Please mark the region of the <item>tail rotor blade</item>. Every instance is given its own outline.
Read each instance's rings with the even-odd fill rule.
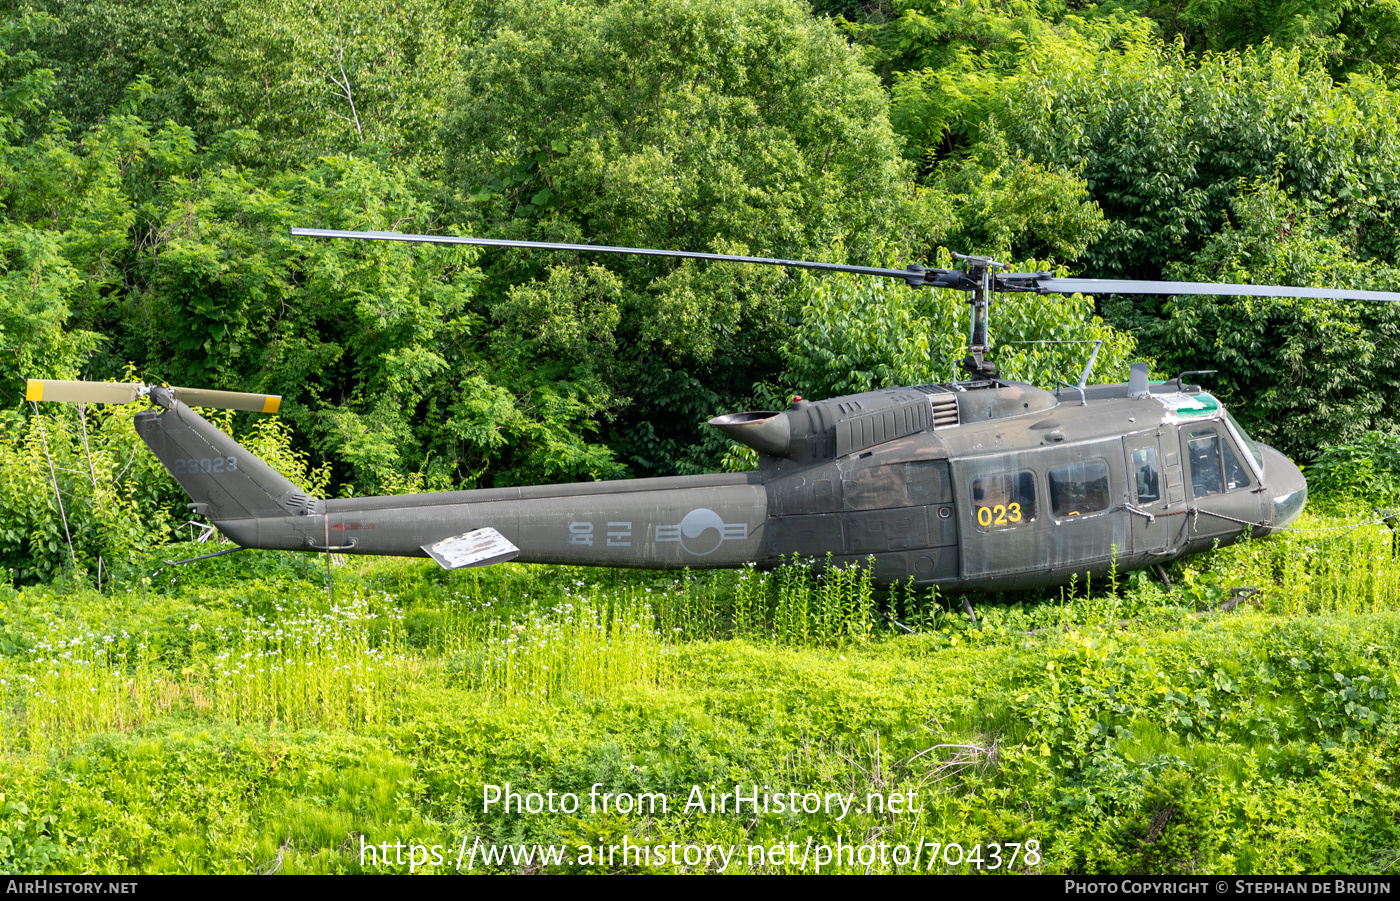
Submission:
[[[26,401],[123,404],[132,402],[149,391],[148,387],[141,384],[101,382],[29,379],[26,385]],[[216,390],[176,387],[169,389],[175,398],[189,406],[211,407],[263,413],[277,413],[280,407],[281,396]]]
[[[43,401],[81,403],[100,403],[123,404],[132,402],[141,395],[144,386],[138,384],[34,379],[27,381],[25,399],[31,401]]]
[[[281,396],[214,390],[175,387],[171,389],[176,399],[189,406],[212,407],[262,413],[277,413],[280,407]]]

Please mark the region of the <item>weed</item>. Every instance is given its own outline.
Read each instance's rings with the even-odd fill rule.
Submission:
[[[657,633],[652,605],[635,597],[616,600],[607,597],[595,586],[545,610],[530,608],[522,615],[474,621],[463,634],[464,671],[474,687],[482,690],[488,703],[517,705],[523,702],[545,702],[576,694],[599,696],[619,691],[667,686],[673,682],[668,643]]]
[[[131,729],[158,716],[183,710],[240,723],[348,725],[383,721],[388,701],[410,675],[414,665],[404,657],[399,617],[379,609],[362,593],[323,613],[300,612],[278,619],[250,616],[237,628],[214,626],[203,636],[198,620],[187,626],[194,658],[175,672],[166,666],[152,641],[129,633],[54,635],[36,641],[27,664],[0,680],[10,723],[5,730],[6,751],[65,752],[94,732]]]

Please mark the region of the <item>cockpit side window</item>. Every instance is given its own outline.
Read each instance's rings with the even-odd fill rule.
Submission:
[[[1233,449],[1215,429],[1192,430],[1188,437],[1187,446],[1191,472],[1193,496],[1197,498],[1206,497],[1249,486],[1250,480]]]
[[[1261,470],[1264,464],[1263,457],[1258,445],[1229,412],[1225,410],[1224,415],[1233,427],[1235,432],[1245,446],[1245,450],[1254,458]]]

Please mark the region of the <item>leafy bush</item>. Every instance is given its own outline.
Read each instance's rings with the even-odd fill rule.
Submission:
[[[1400,504],[1400,435],[1373,432],[1362,435],[1357,441],[1330,446],[1322,450],[1306,471],[1311,499],[1315,498],[1332,503],[1355,500],[1372,507],[1388,507]]]
[[[178,529],[189,519],[184,492],[136,434],[132,422],[141,404],[85,407],[46,404],[38,416],[9,413],[0,417],[0,566],[8,570],[8,581],[29,582],[48,580],[65,571],[97,576],[100,566],[107,582],[112,573],[140,566],[146,550],[179,538]],[[293,448],[291,428],[278,418],[257,420],[241,442],[308,492],[323,496],[329,479],[329,467],[310,468],[305,454]],[[213,414],[210,420],[231,434],[233,415]]]

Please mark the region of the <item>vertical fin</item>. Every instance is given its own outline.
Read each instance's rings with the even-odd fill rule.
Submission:
[[[142,411],[135,418],[135,430],[190,497],[192,509],[214,521],[302,515],[321,511],[323,504],[310,497],[279,473],[181,402],[169,399],[167,409]]]

